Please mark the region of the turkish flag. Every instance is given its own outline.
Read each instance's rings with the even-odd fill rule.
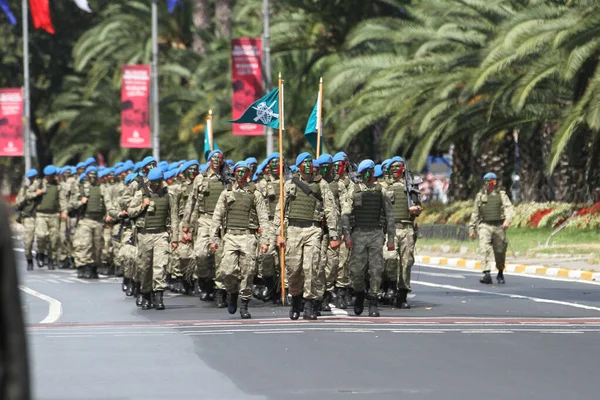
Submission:
[[[35,29],[42,29],[51,34],[55,33],[52,23],[49,6],[49,0],[29,0],[30,7],[34,25]]]

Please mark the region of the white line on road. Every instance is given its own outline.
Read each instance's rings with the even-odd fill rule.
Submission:
[[[457,279],[466,279],[464,275],[456,274],[452,274],[438,273],[421,271],[420,270],[419,274],[423,275],[439,277],[443,277]]]
[[[46,279],[46,282],[55,283],[53,284],[58,284],[59,282],[59,281],[52,279]]]
[[[568,302],[556,300],[533,297],[521,295],[507,293],[493,292],[461,287],[450,285],[438,284],[429,282],[412,280],[412,282],[419,285],[467,292],[472,293],[478,293],[518,299],[525,299],[540,303],[545,303],[554,304],[589,310],[600,311],[600,307],[595,307],[582,304]]]
[[[17,252],[24,253],[25,250],[23,249],[17,248],[12,249]]]
[[[69,278],[71,279],[78,282],[88,284],[91,283],[82,279],[76,278]]]
[[[305,332],[300,330],[296,330],[296,331],[291,330],[289,331],[255,331],[252,333],[259,334],[278,334],[276,335],[283,334],[290,334],[305,333]]]
[[[62,306],[61,302],[53,298],[38,292],[30,288],[20,285],[19,288],[26,293],[45,301],[49,304],[49,308],[47,316],[39,323],[42,324],[51,324],[56,322],[61,317],[62,313]]]
[[[71,284],[73,284],[76,283],[68,279],[60,279],[61,282]]]

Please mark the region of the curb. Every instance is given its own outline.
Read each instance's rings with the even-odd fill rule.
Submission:
[[[555,267],[549,267],[540,265],[506,264],[505,272],[539,276],[565,278],[590,281],[600,281],[600,272],[594,272],[578,270],[574,270]],[[436,257],[417,255],[414,262],[435,265],[440,265],[454,267],[469,270],[482,270],[482,266],[480,261],[461,258],[456,258]]]

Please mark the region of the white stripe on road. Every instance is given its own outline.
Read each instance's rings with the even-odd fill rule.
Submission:
[[[25,251],[24,249],[16,248],[12,249],[17,252],[19,252],[24,253]]]
[[[58,284],[59,282],[59,281],[52,279],[46,279],[47,282]]]
[[[533,297],[521,295],[506,293],[494,292],[448,285],[432,283],[431,282],[417,281],[413,280],[412,283],[419,284],[425,286],[454,290],[472,293],[479,293],[503,297],[507,297],[517,299],[523,299],[530,300],[535,302],[555,304],[560,305],[589,310],[600,311],[600,307],[595,307],[582,304],[568,302],[556,300]]]
[[[91,283],[87,281],[82,279],[76,278],[69,278],[71,279],[78,282],[88,284]]]
[[[49,308],[47,316],[39,323],[42,324],[51,324],[56,322],[61,316],[63,311],[61,302],[53,298],[38,292],[30,288],[26,287],[20,284],[18,288],[26,293],[45,301],[49,304]]]
[[[457,279],[465,279],[465,276],[463,275],[455,274],[451,274],[437,273],[420,271],[419,274],[423,275],[439,277],[443,277]]]

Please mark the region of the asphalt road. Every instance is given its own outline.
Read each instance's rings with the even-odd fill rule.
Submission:
[[[506,285],[483,286],[478,282],[479,274],[436,267],[414,266],[412,310],[400,310],[382,306],[382,318],[356,317],[338,309],[316,321],[289,321],[286,309],[252,301],[250,310],[254,319],[244,321],[195,298],[168,294],[165,311],[142,311],[120,291],[120,281],[111,277],[92,282],[76,280],[72,271],[26,270],[23,261],[20,265],[25,313],[27,320],[36,400],[195,399],[566,399],[597,399],[600,395],[596,379],[600,356],[600,285],[509,275]]]

